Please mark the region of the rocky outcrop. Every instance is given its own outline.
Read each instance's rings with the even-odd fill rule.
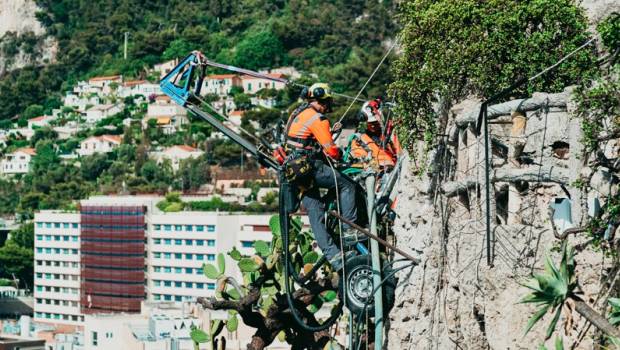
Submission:
[[[57,49],[57,43],[51,36],[47,36],[43,27],[36,18],[36,13],[39,9],[33,0],[0,0],[0,74],[15,69],[30,65],[43,65],[51,63],[55,60]]]
[[[554,236],[548,213],[549,207],[557,199],[570,198],[572,223],[576,226],[588,219],[588,198],[595,196],[602,204],[611,195],[617,193],[617,174],[603,170],[591,171],[582,157],[583,148],[580,121],[571,114],[570,90],[555,95],[537,94],[527,102],[527,108],[519,108],[520,103],[509,103],[490,107],[494,112],[490,127],[491,147],[490,199],[491,241],[486,238],[485,178],[483,137],[476,135],[472,115],[477,115],[479,108],[477,101],[465,101],[451,109],[439,124],[446,127],[438,133],[445,135],[431,157],[433,168],[417,176],[416,161],[407,162],[398,186],[399,196],[395,234],[399,245],[421,259],[422,263],[411,270],[401,272],[396,305],[391,314],[387,349],[535,349],[544,342],[544,332],[552,317],[548,315],[529,334],[523,335],[527,322],[536,309],[531,305],[518,303],[528,292],[522,285],[534,272],[542,271],[545,255],[558,248],[561,242]],[[585,301],[601,310],[605,307],[608,284],[617,270],[604,255],[591,249],[581,249],[576,256],[577,270]],[[556,334],[562,334],[566,345],[577,344],[577,349],[592,349],[595,336],[593,327],[586,328],[586,322],[575,313],[563,313]],[[569,235],[569,243],[574,246],[585,246],[587,235]],[[591,174],[587,191],[573,185],[589,170]],[[569,324],[566,331],[561,331],[564,323]]]

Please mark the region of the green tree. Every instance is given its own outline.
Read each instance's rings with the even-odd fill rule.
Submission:
[[[40,116],[44,114],[44,107],[40,105],[36,104],[34,104],[27,107],[22,114],[22,118],[29,119],[34,118]]]
[[[278,37],[272,32],[268,30],[257,32],[249,35],[237,45],[234,59],[234,63],[250,69],[258,69],[278,66],[286,62],[286,56],[284,48]]]
[[[190,43],[183,39],[178,39],[171,42],[162,55],[162,59],[167,60],[178,58],[182,58],[186,56],[194,50],[197,49],[190,44]]]
[[[23,224],[17,229],[11,232],[11,241],[17,245],[24,248],[33,249],[34,247],[34,224],[35,223],[32,222]]]
[[[435,117],[433,104],[438,101],[449,107],[453,103],[467,96],[488,97],[509,86],[520,78],[531,77],[581,45],[588,39],[587,21],[582,10],[571,0],[539,0],[535,1],[501,0],[484,1],[480,0],[453,1],[447,0],[411,0],[403,4],[401,18],[403,27],[401,39],[402,53],[395,64],[393,74],[397,79],[390,87],[399,104],[399,118],[404,129],[417,131],[416,137],[425,136],[428,141],[434,140]],[[522,87],[506,98],[528,95],[535,91],[555,92],[591,76],[594,60],[593,51],[583,50],[555,70]]]
[[[95,154],[88,156],[83,157],[80,162],[81,175],[85,179],[89,181],[96,181],[99,176],[107,169],[110,167],[111,163],[106,154],[96,153]]]
[[[27,248],[21,247],[14,243],[15,242],[7,241],[4,246],[0,248],[0,277],[10,279],[12,280],[13,276],[19,279],[21,289],[22,288],[32,288],[33,284],[33,278],[34,270],[33,268],[34,256],[32,248]]]

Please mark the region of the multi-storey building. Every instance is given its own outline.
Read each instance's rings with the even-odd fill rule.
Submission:
[[[163,213],[154,205],[164,198],[158,197],[94,197],[81,202],[80,212],[41,211],[35,215],[35,320],[60,324],[81,325],[85,314],[112,312],[140,312],[140,301],[191,301],[198,297],[215,295],[215,283],[203,274],[203,263],[215,263],[217,254],[229,252],[234,245],[244,254],[254,254],[253,243],[257,240],[271,241],[269,225],[270,214],[248,215],[240,213],[206,212],[187,212]],[[235,262],[226,255],[226,275],[240,279],[240,273]]]
[[[35,215],[34,287],[35,315],[36,320],[74,325],[78,325],[83,319],[80,307],[80,215],[76,213],[68,213],[44,211]]]

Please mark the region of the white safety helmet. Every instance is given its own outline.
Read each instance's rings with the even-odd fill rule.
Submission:
[[[368,101],[364,103],[362,107],[360,112],[365,118],[367,123],[376,122],[381,122],[383,118],[382,113],[378,108],[373,108],[372,104],[371,103],[375,101]]]

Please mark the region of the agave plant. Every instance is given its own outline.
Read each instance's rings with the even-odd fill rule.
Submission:
[[[564,346],[562,338],[558,337],[556,337],[554,345],[555,345],[555,350],[564,350]],[[539,346],[539,350],[549,350],[544,344]]]
[[[573,309],[566,303],[570,301],[576,311],[609,337],[620,338],[620,331],[616,328],[606,319],[581,299],[575,292],[578,286],[575,275],[574,248],[568,248],[566,242],[562,246],[561,252],[562,256],[560,266],[556,267],[549,257],[545,258],[545,272],[541,274],[534,274],[531,280],[523,286],[533,291],[522,299],[520,303],[531,303],[541,306],[528,321],[525,332],[527,334],[538,321],[549,311],[554,314],[551,322],[547,328],[545,339],[549,339],[555,329],[563,308],[567,311],[568,320]]]

